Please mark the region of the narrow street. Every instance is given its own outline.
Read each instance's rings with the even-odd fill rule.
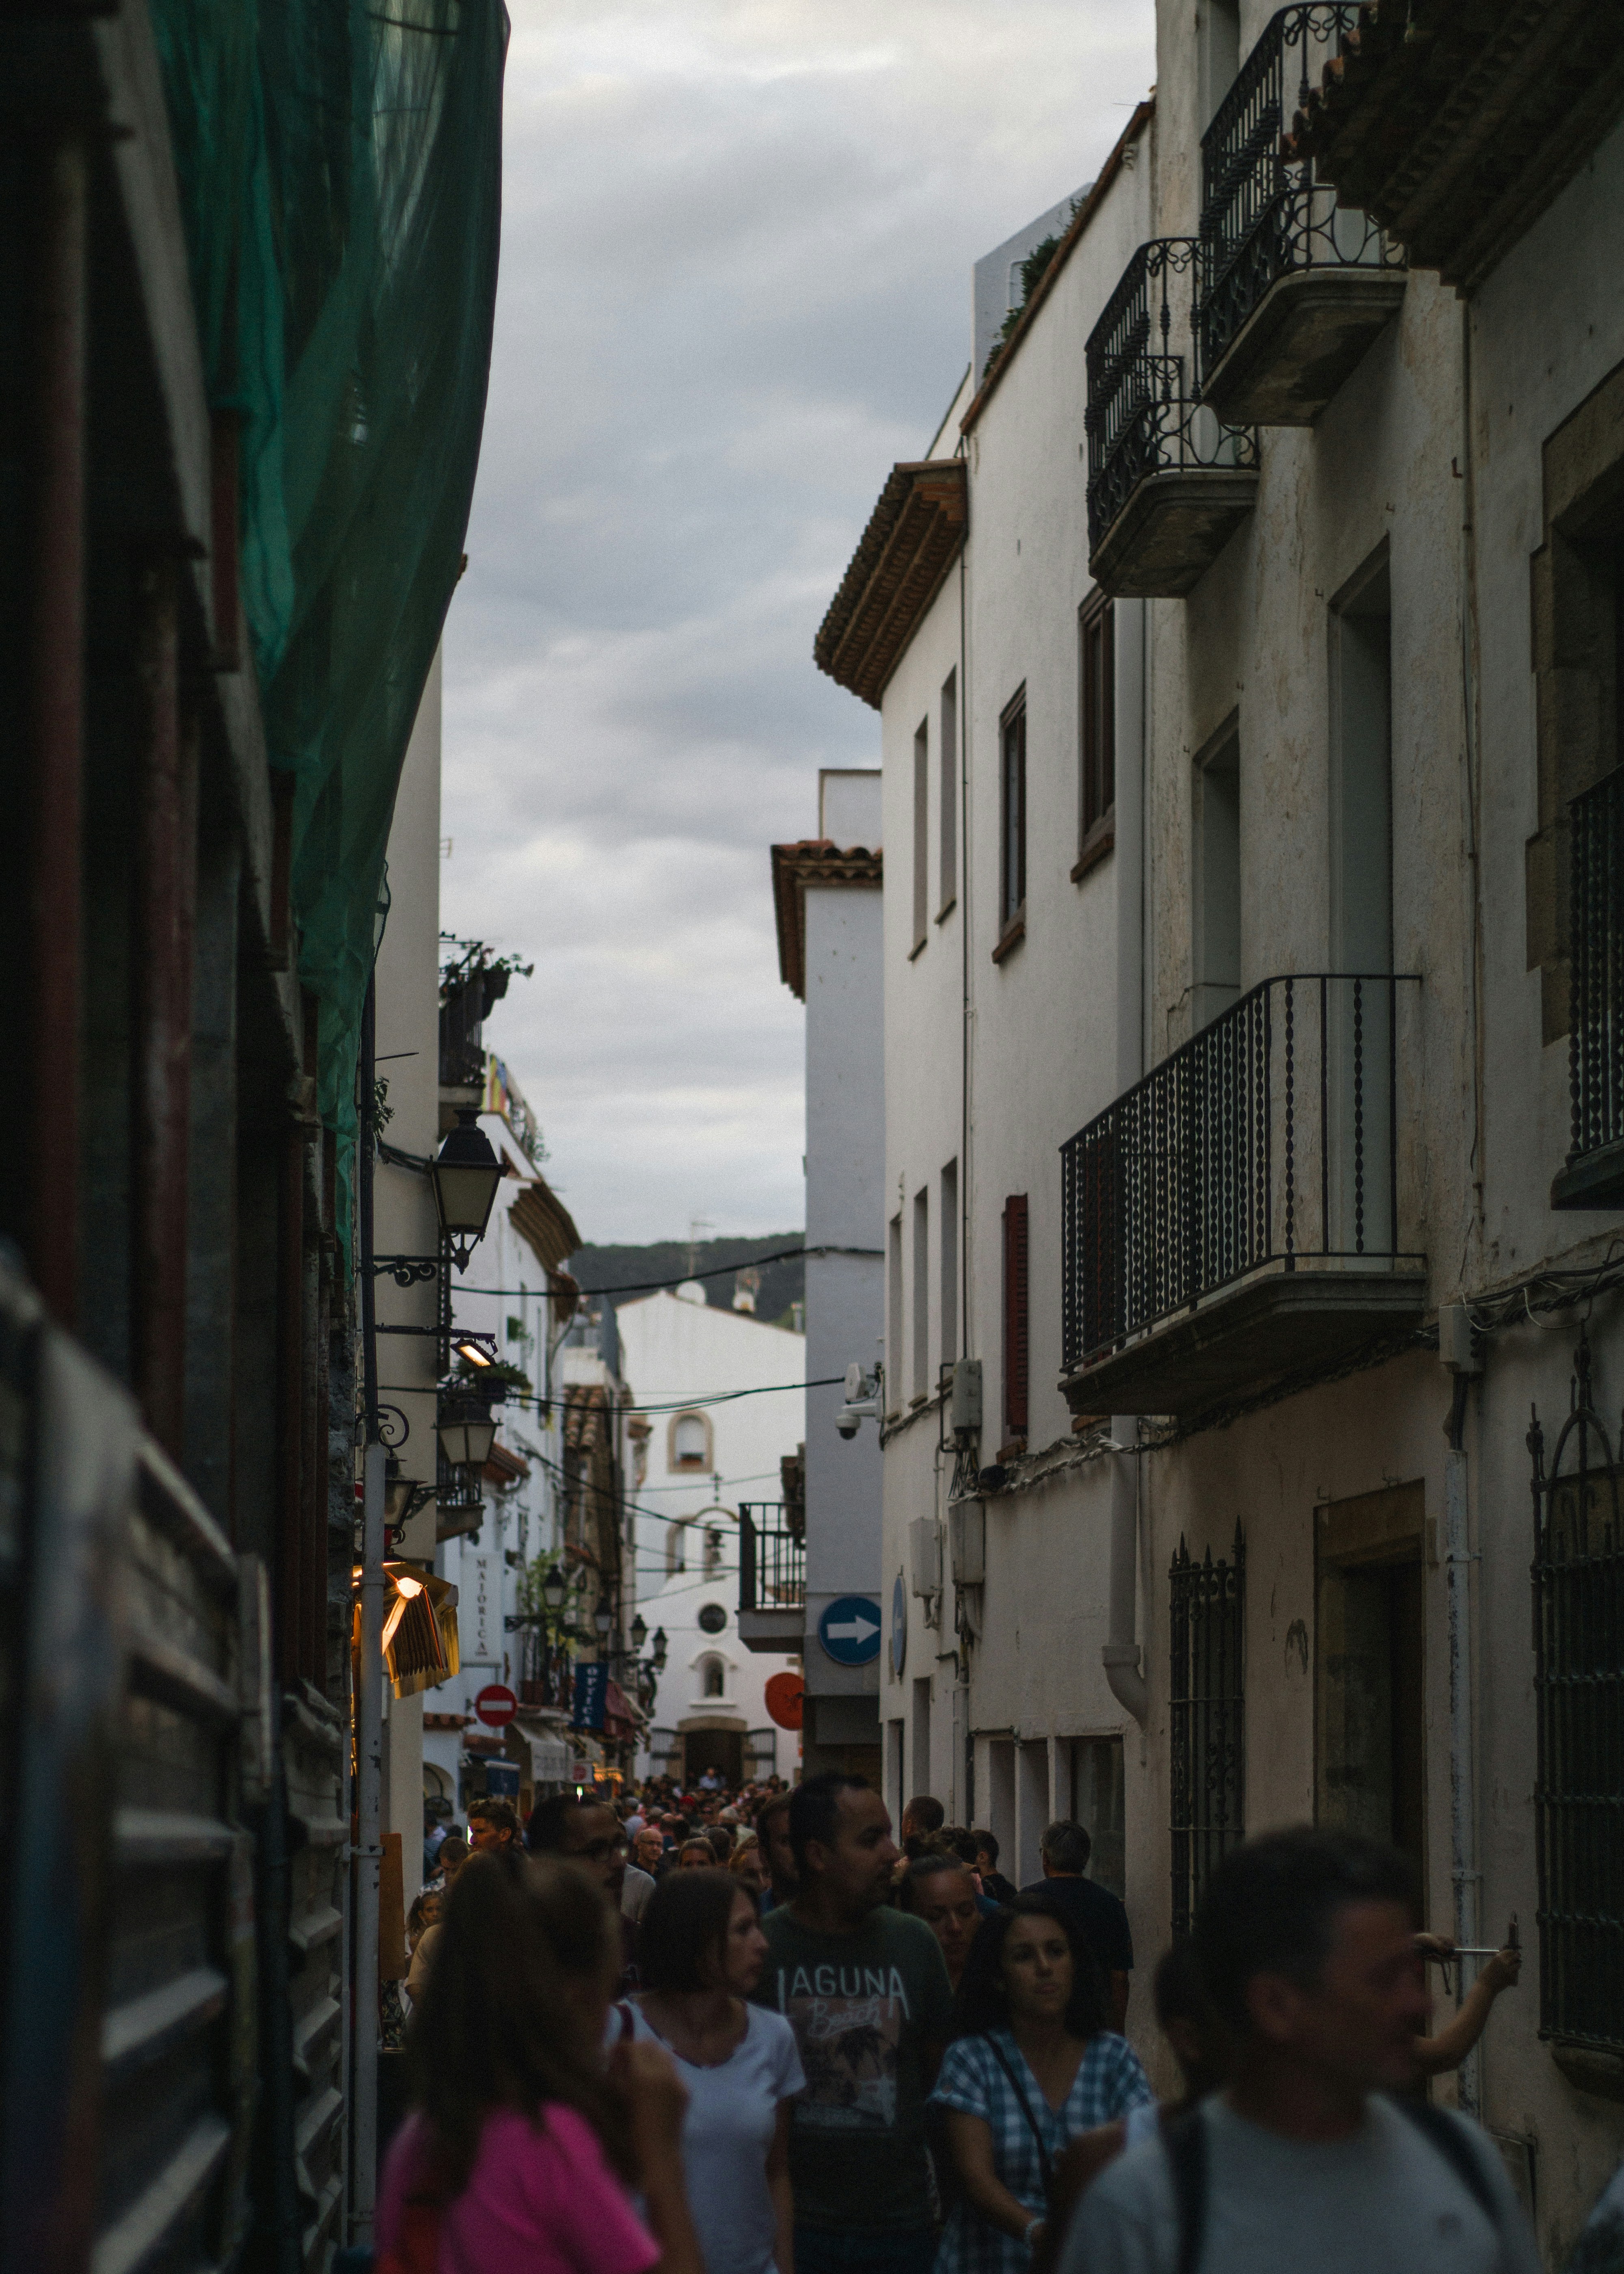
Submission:
[[[0,1994],[0,2274],[1624,2274],[1624,11],[1590,0],[20,0],[0,18],[0,926],[11,973],[0,1040],[19,1102],[0,1192],[0,1784],[13,1831]]]

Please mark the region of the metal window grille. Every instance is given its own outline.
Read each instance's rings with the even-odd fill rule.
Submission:
[[[1270,288],[1283,275],[1318,267],[1402,267],[1402,252],[1362,210],[1338,207],[1334,188],[1315,179],[1312,159],[1295,156],[1289,139],[1292,108],[1306,104],[1311,83],[1359,23],[1359,0],[1283,8],[1271,19],[1203,136],[1199,362],[1205,380]]]
[[[1256,468],[1259,463],[1256,429],[1227,426],[1199,403],[1197,346],[1199,240],[1164,237],[1141,245],[1128,265],[1086,342],[1088,477],[1087,501],[1091,551],[1097,548],[1141,480],[1153,474],[1212,466]]]
[[[1398,1246],[1399,992],[1403,977],[1305,974],[1260,982],[1063,1147],[1063,1364],[1068,1371],[1260,1268],[1390,1268],[1421,1262]]]
[[[1527,1438],[1531,1463],[1536,1544],[1532,1568],[1538,1745],[1536,1801],[1542,2037],[1615,2052],[1624,2050],[1624,1526],[1620,1523],[1619,1470],[1607,1431],[1591,1404],[1589,1343],[1581,1332],[1569,1412],[1545,1472],[1542,1429],[1536,1411]]]
[[[1571,1163],[1605,1146],[1624,1141],[1624,766],[1611,772],[1570,804],[1571,964],[1570,1078],[1572,1109]]]
[[[1215,1865],[1244,1838],[1244,1541],[1238,1522],[1229,1558],[1214,1561],[1209,1547],[1202,1563],[1192,1561],[1182,1538],[1170,1570],[1171,1656],[1172,1929],[1175,1939],[1188,1933],[1202,1889]]]
[[[740,1508],[740,1613],[803,1609],[805,1605],[806,1552],[803,1513],[797,1530],[782,1503],[745,1503]]]

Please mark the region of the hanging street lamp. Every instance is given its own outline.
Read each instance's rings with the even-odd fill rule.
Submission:
[[[479,1471],[490,1457],[497,1426],[485,1402],[477,1397],[453,1394],[441,1397],[437,1415],[437,1434],[440,1448],[450,1465]]]
[[[661,1626],[655,1630],[650,1661],[656,1671],[663,1670],[666,1663],[668,1648],[668,1637]]]
[[[556,1565],[550,1570],[541,1584],[540,1592],[545,1609],[555,1616],[562,1611],[568,1593],[567,1582],[560,1570]]]
[[[629,1631],[629,1638],[635,1653],[641,1653],[648,1634],[646,1622],[640,1613],[635,1615]]]
[[[447,1135],[427,1171],[433,1191],[441,1234],[450,1242],[457,1270],[466,1270],[473,1251],[486,1230],[498,1186],[504,1172],[500,1159],[480,1126],[476,1108],[458,1107],[458,1126]]]

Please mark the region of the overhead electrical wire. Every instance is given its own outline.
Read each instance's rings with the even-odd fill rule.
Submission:
[[[843,1385],[844,1376],[818,1378],[801,1382],[735,1389],[665,1404],[618,1405],[604,1410],[624,1415],[678,1413],[760,1394],[779,1394],[817,1387]],[[533,1391],[521,1392],[508,1385],[507,1401],[545,1412],[555,1405],[564,1409],[568,1402],[562,1394],[545,1399]],[[429,1394],[436,1385],[382,1385],[393,1394]],[[458,1379],[455,1387],[460,1390],[477,1386],[478,1371]],[[577,1406],[576,1411],[594,1410]]]
[[[875,1259],[883,1257],[883,1249],[823,1245],[779,1250],[767,1255],[687,1272],[676,1276],[624,1285],[576,1288],[576,1293],[586,1298],[657,1291],[675,1288],[692,1281],[718,1278],[786,1260],[800,1258],[817,1259],[833,1255]],[[498,1297],[541,1297],[549,1294],[549,1289],[483,1287],[459,1281],[454,1284],[454,1292]]]

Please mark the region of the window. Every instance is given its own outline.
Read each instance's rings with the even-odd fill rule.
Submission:
[[[915,955],[926,945],[929,929],[929,742],[928,721],[921,721],[915,733],[914,751],[913,915],[912,953]]]
[[[1000,946],[1005,945],[1012,930],[1024,922],[1026,894],[1026,714],[1024,689],[1004,716],[1001,725]]]
[[[1005,1439],[1024,1441],[1028,1425],[1028,1199],[1022,1194],[1006,1199],[1003,1221],[1004,1321],[1004,1415]]]
[[[701,1695],[707,1699],[720,1699],[726,1696],[726,1668],[724,1660],[718,1653],[709,1653],[701,1659],[698,1670],[701,1677]]]
[[[1241,795],[1238,736],[1232,722],[1196,768],[1196,815],[1195,936],[1193,945],[1192,1030],[1204,1027],[1237,999],[1240,990],[1241,941]]]
[[[958,748],[958,705],[956,673],[950,674],[941,690],[938,758],[940,823],[940,867],[938,921],[948,914],[956,900],[957,877]]]
[[[667,1576],[673,1576],[686,1570],[686,1524],[679,1522],[669,1525],[666,1531],[665,1547],[665,1566]]]
[[[903,1369],[904,1355],[902,1325],[903,1299],[902,1221],[900,1212],[891,1219],[888,1230],[888,1313],[885,1352],[885,1407],[888,1415],[899,1412],[903,1390]]]
[[[712,1466],[712,1442],[710,1419],[701,1412],[687,1412],[673,1416],[668,1431],[668,1467],[673,1471],[705,1472]]]
[[[1172,1931],[1175,1940],[1190,1933],[1193,1913],[1207,1880],[1220,1862],[1244,1838],[1244,1744],[1243,1664],[1245,1545],[1238,1523],[1229,1560],[1192,1562],[1182,1539],[1171,1565],[1171,1674],[1170,1694],[1172,1877]]]
[[[723,1556],[723,1535],[719,1526],[710,1525],[706,1527],[704,1533],[703,1561],[703,1573],[706,1577],[714,1577],[720,1572]]]
[[[1079,616],[1079,826],[1078,863],[1072,876],[1075,881],[1108,850],[1114,835],[1115,767],[1114,659],[1114,611],[1105,595],[1095,593],[1085,603]]]
[[[958,1169],[956,1160],[948,1163],[941,1172],[939,1244],[940,1249],[940,1362],[944,1367],[951,1365],[958,1357],[959,1223]]]
[[[1606,1429],[1592,1407],[1588,1341],[1581,1335],[1573,1399],[1545,1474],[1544,1438],[1537,1416],[1529,1434],[1536,1514],[1533,1574],[1538,1747],[1536,1792],[1541,2035],[1615,2054],[1624,2051],[1624,1906],[1620,1899],[1620,1839],[1624,1781],[1616,1736],[1624,1703],[1624,1630],[1616,1611],[1624,1586],[1624,1529],[1620,1525],[1620,1470],[1611,1462]]]
[[[917,1401],[929,1396],[929,1188],[921,1187],[915,1196],[913,1212],[912,1297],[913,1300],[912,1396]]]

